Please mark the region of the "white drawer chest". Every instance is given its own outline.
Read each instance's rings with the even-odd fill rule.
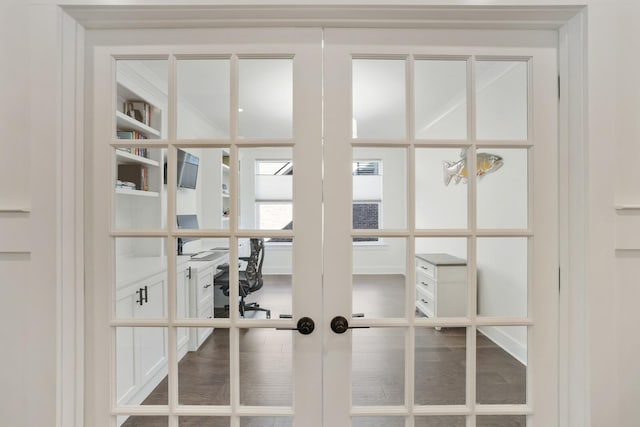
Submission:
[[[416,302],[416,309],[424,315],[431,318],[438,317],[463,317],[467,315],[467,265],[466,260],[447,254],[439,253],[415,254]]]

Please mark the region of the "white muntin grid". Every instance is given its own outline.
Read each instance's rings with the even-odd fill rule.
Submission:
[[[228,238],[230,266],[237,262],[239,240],[254,237],[278,237],[295,238],[294,230],[261,230],[239,229],[237,212],[239,207],[238,186],[238,152],[240,147],[295,147],[295,138],[283,140],[244,140],[238,136],[238,77],[239,61],[244,58],[293,59],[295,55],[282,53],[268,54],[213,54],[196,53],[138,55],[117,55],[112,59],[113,94],[115,94],[116,68],[117,59],[164,59],[168,61],[169,75],[166,139],[139,141],[135,144],[118,140],[112,140],[110,158],[114,158],[113,149],[137,146],[166,150],[167,171],[166,198],[165,205],[168,228],[151,230],[117,229],[112,225],[110,233],[111,255],[115,254],[115,240],[119,238],[163,238],[165,254],[177,254],[177,237]],[[241,318],[237,310],[229,309],[229,318],[197,319],[177,318],[176,289],[177,256],[166,256],[167,277],[166,316],[158,319],[118,319],[115,314],[115,259],[109,259],[112,266],[110,278],[111,296],[109,303],[111,338],[111,425],[117,425],[118,416],[166,416],[169,427],[177,427],[181,416],[214,416],[229,417],[231,427],[240,427],[240,417],[253,416],[280,417],[293,417],[293,406],[277,407],[244,406],[240,402],[239,331],[243,328],[295,328],[294,321],[289,319],[247,320]],[[176,172],[177,148],[223,148],[229,152],[229,183],[230,203],[229,228],[221,230],[179,230],[171,219],[176,219]],[[222,59],[230,59],[230,138],[220,140],[177,140],[177,61],[181,59]],[[178,368],[177,328],[192,328],[209,327],[227,329],[229,333],[230,349],[230,405],[180,405],[178,401]],[[156,327],[165,329],[168,375],[168,401],[166,405],[117,406],[116,402],[117,394],[115,378],[117,374],[116,328],[138,328]],[[230,269],[230,302],[238,299],[238,269]],[[110,187],[109,192],[112,218],[115,218],[115,198]],[[114,165],[110,184],[115,183],[115,169]],[[113,120],[111,130],[116,128]],[[293,331],[282,331],[284,335]]]
[[[351,237],[397,237],[406,239],[405,317],[388,319],[353,319],[353,326],[399,328],[405,330],[405,349],[404,406],[351,406],[351,416],[405,416],[405,427],[413,427],[417,416],[466,416],[466,427],[476,427],[476,415],[518,415],[527,416],[527,425],[532,425],[533,405],[532,399],[533,379],[531,357],[526,368],[526,404],[476,404],[476,334],[479,326],[527,326],[527,353],[533,352],[531,336],[533,323],[532,312],[532,239],[535,233],[532,226],[533,204],[533,184],[532,179],[533,161],[532,78],[532,60],[531,56],[443,55],[382,55],[353,54],[352,59],[375,59],[404,60],[406,73],[406,140],[379,140],[351,139],[351,147],[386,147],[405,148],[407,156],[406,170],[407,230],[352,230]],[[467,148],[468,187],[467,196],[467,229],[416,229],[415,180],[416,167],[415,154],[416,148]],[[414,257],[417,238],[465,238],[467,242],[467,316],[458,318],[416,318],[415,313],[415,270]],[[467,140],[428,140],[415,138],[415,113],[414,68],[416,60],[452,60],[465,61],[467,66],[466,80]],[[527,214],[528,226],[524,229],[479,229],[477,225],[477,199],[476,158],[477,150],[492,148],[518,148],[527,150]],[[489,61],[522,61],[527,63],[527,140],[477,140],[476,135],[476,102],[475,63],[482,60]],[[477,315],[477,238],[506,237],[524,238],[528,239],[527,264],[527,317],[481,317]],[[466,402],[462,405],[415,405],[415,328],[462,327],[466,328]]]
[[[532,364],[527,365],[527,405],[481,405],[475,403],[476,354],[476,331],[479,326],[528,326],[528,352],[532,353],[532,280],[531,249],[534,232],[532,228],[533,184],[531,175],[533,156],[531,89],[532,77],[530,57],[502,56],[450,56],[406,55],[407,85],[407,139],[400,142],[352,140],[351,147],[367,147],[376,146],[405,147],[407,152],[407,228],[403,230],[377,230],[374,237],[402,237],[407,241],[405,318],[397,319],[353,319],[353,326],[405,328],[405,405],[397,407],[352,407],[352,416],[385,415],[406,417],[406,427],[413,427],[415,415],[467,415],[467,427],[475,427],[475,415],[532,415]],[[261,147],[296,146],[292,140],[279,141],[241,140],[237,136],[238,108],[238,60],[243,57],[284,57],[276,55],[228,55],[192,53],[176,55],[120,55],[117,59],[168,59],[169,71],[167,139],[136,144],[166,150],[168,169],[166,215],[167,219],[176,218],[176,181],[176,149],[182,147],[228,148],[230,157],[230,211],[229,230],[182,231],[171,225],[168,229],[148,230],[111,230],[112,255],[114,239],[120,237],[146,237],[165,238],[166,253],[176,253],[176,238],[181,236],[222,237],[229,240],[230,260],[238,260],[238,239],[250,237],[295,237],[293,231],[238,230],[238,148],[243,147]],[[230,319],[178,319],[176,311],[176,257],[170,255],[167,259],[167,319],[116,319],[113,299],[109,301],[112,317],[110,321],[112,346],[111,363],[112,379],[116,376],[115,327],[161,327],[167,330],[169,390],[167,405],[122,407],[112,404],[113,424],[117,415],[167,415],[169,427],[178,427],[178,416],[216,415],[230,417],[231,427],[240,427],[240,416],[294,416],[292,407],[249,407],[240,405],[238,385],[239,373],[239,328],[244,327],[293,327],[293,321],[277,320],[244,321],[235,310],[230,310]],[[477,187],[475,179],[468,179],[468,228],[464,230],[425,230],[415,228],[415,149],[424,147],[470,147],[467,165],[470,178],[476,175],[476,150],[488,148],[528,148],[528,214],[529,228],[521,230],[479,230],[476,225],[476,207]],[[230,140],[176,140],[176,60],[184,58],[216,59],[222,57],[229,58],[231,65]],[[415,239],[426,237],[461,237],[467,239],[468,267],[468,316],[463,318],[416,319],[413,307],[413,300]],[[415,140],[414,133],[413,65],[415,59],[454,59],[467,61],[467,140]],[[475,135],[475,99],[474,70],[476,60],[528,61],[528,139],[524,141],[477,141]],[[529,239],[528,317],[503,318],[483,318],[477,316],[476,243],[478,237],[523,237]],[[180,327],[203,327],[228,328],[230,336],[230,406],[190,406],[178,404],[177,340],[175,331]],[[467,344],[466,405],[430,406],[414,405],[414,374],[415,328],[465,326]],[[231,269],[230,301],[238,295],[237,270]],[[350,237],[372,237],[371,231],[353,230]],[[111,149],[134,145],[113,139]],[[116,400],[115,381],[111,381],[112,403]],[[115,278],[110,276],[112,295],[115,295]],[[113,213],[114,196],[110,187],[110,202]],[[379,54],[376,59],[389,58]],[[113,80],[115,85],[115,58]]]

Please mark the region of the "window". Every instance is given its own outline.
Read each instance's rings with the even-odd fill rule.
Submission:
[[[261,229],[292,229],[293,223],[292,184],[293,164],[288,158],[283,160],[257,160],[255,167],[255,186],[256,228]],[[353,165],[353,229],[367,229],[376,230],[380,228],[382,223],[382,160],[354,160]],[[356,237],[353,242],[379,242],[379,238],[375,237]],[[290,242],[292,239],[271,239],[270,242]]]
[[[353,165],[353,216],[352,220],[353,228],[358,230],[369,229],[376,230],[380,228],[382,223],[382,212],[381,208],[382,204],[382,160],[354,160]],[[379,242],[379,238],[375,237],[358,237],[353,239],[354,242]]]
[[[258,229],[292,229],[293,223],[292,187],[293,163],[289,160],[257,160],[255,167],[255,189],[256,225]],[[271,238],[269,242],[291,243],[291,239],[286,238]]]

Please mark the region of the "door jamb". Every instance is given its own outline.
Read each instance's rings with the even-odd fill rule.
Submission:
[[[50,230],[47,237],[56,240],[56,287],[57,301],[56,426],[84,426],[84,386],[85,379],[84,356],[84,240],[90,236],[90,230],[84,230],[85,209],[84,144],[85,135],[84,84],[84,30],[98,24],[103,10],[89,6],[58,6],[38,10],[30,19],[44,20],[58,32],[55,42],[31,43],[31,58],[53,57],[47,50],[55,43],[58,58],[53,58],[49,68],[31,64],[31,78],[44,77],[45,81],[52,79],[52,69],[58,89],[33,96],[30,101],[38,100],[37,105],[52,105],[52,116],[63,120],[47,123],[49,135],[55,135],[56,158],[54,167],[60,177],[55,185],[55,203],[46,206],[44,214],[58,218],[55,230]],[[590,425],[589,412],[590,402],[589,383],[587,314],[588,288],[586,256],[587,252],[587,173],[588,169],[587,100],[587,7],[571,5],[572,14],[567,18],[567,10],[553,6],[536,8],[557,17],[555,27],[559,32],[559,91],[560,249],[559,293],[560,297],[560,353],[559,357],[560,385],[560,426],[574,427]],[[357,27],[396,27],[433,28],[438,22],[418,21],[407,16],[406,20],[355,20],[339,24]],[[518,19],[519,8],[523,13],[532,6],[516,6],[503,20],[481,23],[479,29],[492,25],[507,28],[532,28],[532,24]],[[331,25],[331,19],[318,16],[317,8],[310,11],[309,22],[301,18],[288,24],[323,26]],[[31,135],[31,165],[38,165],[38,139]],[[50,187],[32,188],[32,197],[49,199]],[[457,22],[451,21],[447,24],[454,28],[472,27],[478,23],[470,19]],[[238,23],[245,22],[253,9],[237,7]],[[267,26],[283,26],[282,19],[271,18],[254,25]],[[31,123],[40,123],[41,116],[39,108],[31,108]],[[108,24],[133,29],[136,23],[112,20]],[[36,40],[55,36],[45,31],[37,32]],[[324,7],[328,17],[340,7]],[[450,8],[464,14],[465,6]],[[295,5],[278,9],[295,10]],[[422,6],[421,10],[429,10],[430,6]],[[224,25],[234,25],[226,19]]]

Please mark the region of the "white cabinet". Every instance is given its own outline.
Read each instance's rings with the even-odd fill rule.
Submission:
[[[229,227],[230,199],[230,179],[229,175],[230,169],[229,163],[230,159],[228,152],[223,152],[222,161],[222,220],[221,227],[224,229]]]
[[[434,253],[436,254],[416,254],[415,258],[416,296],[416,309],[427,317],[463,317],[467,315],[467,266],[465,260],[448,254]]]
[[[217,271],[217,266],[229,260],[226,254],[214,260],[210,261],[194,261],[190,262],[190,314],[190,318],[209,319],[214,318],[214,282]],[[193,351],[197,350],[213,331],[213,328],[192,328],[190,337],[189,350]]]
[[[184,263],[184,267],[178,270],[176,285],[177,290],[176,295],[177,309],[176,314],[178,319],[188,317],[189,309],[189,271],[188,266]],[[178,359],[180,360],[186,353],[189,349],[190,334],[188,328],[178,328],[177,331]]]
[[[139,405],[167,374],[168,343],[166,327],[118,327],[116,331],[117,387],[117,400],[119,405]],[[160,257],[152,258],[128,259],[117,262],[119,281],[116,292],[116,319],[166,319],[168,315],[167,298],[168,291],[165,259]],[[187,263],[178,263],[176,282],[178,308],[178,314],[187,312],[189,305],[188,295],[189,287],[187,272]],[[188,330],[180,328],[178,332],[178,349],[180,357],[186,353],[189,339]]]
[[[119,327],[116,331],[117,356],[118,400],[119,404],[139,404],[162,379],[165,375],[167,359],[167,334],[165,328],[155,327]],[[118,289],[116,295],[116,317],[122,319],[150,318],[155,319],[165,317],[167,312],[166,303],[166,274],[162,271],[155,274],[130,283]]]

